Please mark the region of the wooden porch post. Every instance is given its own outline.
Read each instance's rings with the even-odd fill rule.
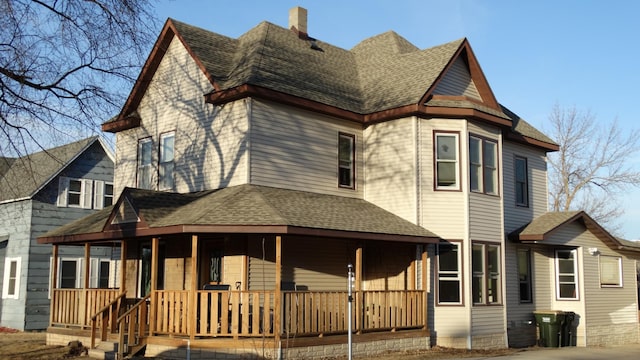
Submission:
[[[85,242],[84,247],[84,274],[83,289],[88,289],[89,287],[90,273],[90,244]]]
[[[57,289],[58,262],[58,254],[59,250],[57,244],[54,244],[52,250],[52,261],[51,286],[52,290],[51,291],[50,314],[50,327],[53,323],[54,317],[55,312],[57,311],[56,307],[56,303],[57,297],[54,290]]]
[[[362,333],[362,321],[361,317],[362,311],[363,293],[361,292],[362,288],[362,282],[363,252],[362,243],[358,242],[356,250],[355,267],[355,290],[356,294],[355,299],[355,329],[358,335]]]
[[[190,295],[190,308],[188,312],[189,330],[189,335],[191,340],[195,340],[196,328],[197,302],[198,278],[197,273],[198,268],[197,265],[198,243],[199,239],[197,235],[192,235],[191,265],[191,283],[189,297]]]
[[[421,267],[422,274],[421,278],[422,282],[421,287],[423,291],[423,309],[424,313],[423,318],[424,323],[423,326],[423,330],[428,330],[428,307],[427,288],[428,284],[427,265],[427,245],[423,244],[422,252]]]
[[[127,243],[124,239],[122,240],[121,241],[121,245],[120,268],[120,282],[119,289],[120,287],[120,292],[126,291],[126,272],[127,250]]]
[[[157,292],[158,264],[159,238],[153,236],[151,247],[151,278],[150,290],[151,298],[150,305],[151,309],[149,334],[151,337],[156,329],[157,307],[157,297],[156,290]]]
[[[275,283],[274,308],[274,339],[277,347],[279,344],[281,336],[282,310],[282,293],[281,289],[282,273],[282,261],[281,257],[282,251],[282,239],[280,235],[275,236]]]

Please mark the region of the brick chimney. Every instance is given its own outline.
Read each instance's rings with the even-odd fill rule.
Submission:
[[[297,34],[299,38],[304,39],[308,39],[307,24],[307,10],[299,6],[292,8],[289,12],[289,28]]]

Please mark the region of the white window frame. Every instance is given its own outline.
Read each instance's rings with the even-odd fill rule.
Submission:
[[[101,288],[109,288],[111,283],[110,275],[111,271],[111,260],[107,258],[90,258],[90,275],[89,288],[99,288],[101,275],[102,275],[102,264],[106,262],[109,266],[107,273],[107,286]]]
[[[462,273],[462,248],[460,243],[454,242],[450,242],[448,243],[438,243],[436,247],[438,256],[437,273],[437,305],[461,305],[463,302]],[[440,245],[451,246],[456,247],[457,266],[457,270],[441,270],[440,265]],[[440,294],[441,294],[440,285],[441,282],[446,282],[449,281],[458,283],[458,291],[459,297],[458,301],[441,301]]]
[[[73,288],[77,289],[82,288],[83,272],[83,268],[82,264],[83,262],[83,258],[77,257],[61,257],[58,261],[58,268],[57,281],[56,288],[61,288],[62,280],[62,271],[63,265],[62,267],[63,262],[70,262],[72,261],[76,263],[75,270],[75,284]]]
[[[340,188],[355,189],[355,135],[340,132],[338,136],[338,185]],[[341,174],[345,171],[348,171],[349,175],[349,179],[348,183],[343,183]],[[342,150],[342,146],[343,141],[348,141],[349,148],[348,153],[344,154]],[[345,156],[348,155],[348,158]]]
[[[21,261],[21,257],[6,257],[5,260],[3,282],[2,299],[19,299],[20,291]],[[13,277],[12,277],[10,272],[12,263],[16,263],[15,267],[16,271]],[[11,280],[13,280],[13,294],[10,294],[10,288]]]
[[[93,180],[64,177],[59,177],[59,184],[57,204],[58,207],[68,207],[90,209],[94,206],[93,199]],[[79,204],[71,204],[69,201],[69,197],[72,193],[69,187],[72,181],[76,181],[80,183],[80,192],[73,192],[73,193],[79,195]]]
[[[623,288],[623,278],[622,257],[618,256],[599,255],[599,272],[600,286],[604,288]],[[603,279],[603,275],[607,272],[602,268],[608,264],[602,260],[605,259],[609,260],[613,260],[618,264],[612,265],[617,268],[617,279],[609,278],[611,279]]]
[[[494,140],[472,135],[469,135],[469,191],[491,195],[499,195],[498,172],[498,143]],[[476,144],[478,154],[477,159],[473,159],[471,155],[472,144]],[[472,176],[474,172],[477,176],[475,187],[473,187]],[[491,152],[487,149],[490,144],[494,148]],[[492,184],[493,189],[488,189],[488,184]],[[490,165],[491,159],[493,163]]]
[[[557,300],[580,300],[579,291],[579,284],[578,261],[578,253],[576,249],[556,249],[554,258],[555,268],[556,297]],[[573,273],[560,273],[560,269],[559,263],[560,259],[558,255],[558,254],[562,253],[571,253],[573,260]],[[561,297],[561,286],[566,284],[573,284],[574,288],[575,295],[572,297]],[[569,276],[573,276],[574,281],[560,281],[562,276],[566,277]]]
[[[175,131],[160,134],[160,142],[158,174],[158,182],[159,190],[171,190],[174,188],[175,156]],[[168,147],[165,146],[169,139],[172,139],[171,151],[167,151]]]
[[[436,190],[460,190],[460,168],[459,161],[460,157],[459,146],[459,133],[445,132],[434,132],[434,186]],[[440,185],[439,180],[438,165],[441,163],[454,163],[454,183],[447,185]],[[454,159],[439,158],[439,156],[440,138],[454,138]],[[446,148],[444,152],[449,152]]]
[[[137,186],[138,188],[154,190],[153,177],[153,144],[152,140],[149,136],[148,138],[138,139],[137,180]],[[148,152],[149,150],[148,159],[145,160],[143,151],[148,148]]]
[[[113,191],[113,183],[97,180],[94,183],[94,209],[103,209],[107,201],[105,200],[110,199],[111,204],[105,206],[113,205],[114,196]],[[111,193],[106,192],[109,185],[111,188]]]

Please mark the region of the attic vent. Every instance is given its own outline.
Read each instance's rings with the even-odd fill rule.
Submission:
[[[140,221],[135,210],[127,198],[125,198],[118,209],[113,219],[112,224],[116,224],[135,223]]]
[[[299,38],[304,39],[308,39],[307,20],[307,9],[297,6],[289,10],[289,29],[293,31],[297,34]]]

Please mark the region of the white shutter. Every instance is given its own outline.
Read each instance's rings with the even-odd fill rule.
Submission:
[[[67,205],[67,196],[69,184],[69,178],[64,177],[60,177],[59,180],[58,197],[57,202],[57,206],[62,207],[66,207]]]
[[[78,258],[76,264],[76,288],[82,288],[84,283],[84,273],[83,262],[84,258]]]
[[[98,286],[99,273],[100,263],[98,258],[91,258],[90,261],[90,276],[89,287],[92,288],[97,288]]]
[[[97,209],[102,209],[104,206],[104,181],[96,180],[94,183],[94,208]]]
[[[81,204],[82,208],[89,209],[91,209],[92,205],[93,181],[91,180],[83,179],[82,182],[82,197]]]

